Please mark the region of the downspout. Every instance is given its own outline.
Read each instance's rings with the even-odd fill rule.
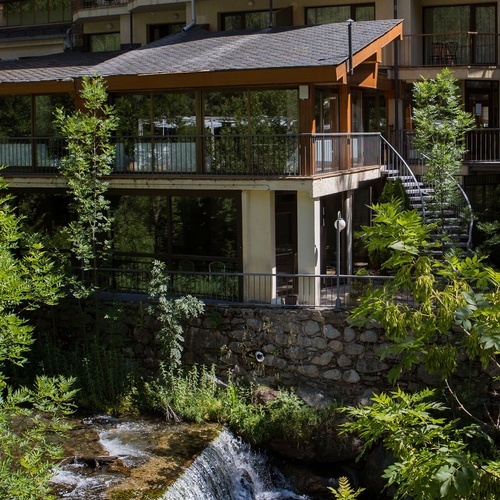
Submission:
[[[129,12],[129,22],[130,36],[129,49],[132,50],[133,48],[133,13],[131,12]]]
[[[270,0],[269,18],[269,28],[272,28],[273,26],[273,4],[272,0]]]
[[[193,27],[194,27],[196,23],[195,4],[195,0],[191,0],[192,19],[190,23],[186,25],[183,29],[183,31],[187,31]]]
[[[353,58],[352,37],[352,23],[355,22],[351,19],[347,19],[348,27],[348,53],[349,61],[348,59],[349,67],[349,72],[348,70],[349,75],[353,75]]]

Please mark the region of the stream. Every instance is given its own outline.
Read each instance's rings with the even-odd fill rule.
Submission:
[[[265,455],[254,450],[226,430],[212,424],[192,425],[180,424],[172,425],[160,420],[139,419],[135,420],[123,420],[105,416],[75,421],[69,439],[62,442],[67,455],[53,481],[58,498],[93,500],[104,499],[150,499],[155,498],[169,500],[288,500],[309,498],[292,492],[282,474],[273,466]]]

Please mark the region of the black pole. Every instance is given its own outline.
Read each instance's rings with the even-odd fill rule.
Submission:
[[[269,27],[272,28],[273,26],[273,4],[272,0],[270,0],[270,5],[269,22]]]
[[[349,71],[349,75],[353,75],[353,58],[352,37],[352,25],[353,21],[352,19],[348,19],[347,21],[348,25],[348,39]]]

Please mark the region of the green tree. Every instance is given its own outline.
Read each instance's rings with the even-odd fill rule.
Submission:
[[[82,263],[84,269],[91,269],[95,271],[110,250],[110,234],[112,221],[109,214],[110,202],[105,196],[109,186],[107,177],[111,172],[115,151],[110,141],[111,133],[119,126],[113,107],[107,104],[107,95],[105,82],[99,75],[83,77],[81,95],[85,108],[68,115],[63,108],[57,108],[55,122],[67,143],[69,155],[61,160],[61,169],[73,198],[72,208],[76,218],[69,224],[68,232],[74,254]]]
[[[74,392],[71,388],[72,379],[37,376],[34,388],[23,387],[15,388],[8,383],[6,371],[11,363],[22,367],[26,361],[26,355],[33,341],[33,328],[23,317],[24,313],[43,304],[53,305],[59,300],[64,282],[63,277],[56,269],[47,252],[31,237],[26,239],[19,220],[10,204],[12,198],[4,193],[0,198],[0,497],[5,498],[28,499],[51,498],[49,481],[53,475],[54,460],[60,457],[60,448],[51,443],[50,438],[55,435],[61,435],[65,428],[63,417],[74,411],[71,402]],[[6,186],[2,180],[0,188],[3,192]]]
[[[433,79],[424,79],[414,84],[413,95],[414,102],[413,117],[415,128],[414,147],[425,155],[427,169],[426,181],[434,187],[434,201],[428,206],[431,210],[437,212],[439,216],[440,234],[446,235],[446,211],[449,206],[454,204],[458,198],[459,194],[456,178],[462,165],[462,160],[466,150],[464,138],[465,133],[474,126],[474,119],[472,115],[464,110],[457,83],[450,70],[446,68]]]
[[[356,420],[345,429],[357,432],[366,440],[366,448],[380,438],[386,447],[394,453],[397,462],[385,472],[389,482],[398,484],[398,497],[409,495],[415,498],[470,498],[493,499],[500,488],[500,464],[491,450],[486,447],[480,452],[471,452],[471,443],[479,437],[487,441],[485,431],[495,438],[500,436],[500,415],[482,414],[475,407],[464,404],[454,384],[454,373],[474,369],[474,364],[480,363],[484,369],[482,375],[492,383],[500,369],[500,274],[489,267],[477,256],[463,257],[451,254],[439,260],[433,257],[429,234],[430,229],[415,211],[405,211],[391,203],[374,206],[373,226],[363,228],[364,245],[371,250],[391,249],[390,256],[383,266],[395,275],[383,288],[368,290],[350,319],[353,325],[366,327],[374,320],[384,328],[387,345],[380,350],[381,359],[390,357],[397,364],[389,373],[389,380],[396,383],[402,372],[424,364],[428,372],[440,375],[451,399],[455,402],[464,420],[450,422],[433,414],[444,409],[440,404],[423,402],[433,394],[425,390],[413,396],[398,391],[392,395],[375,397],[372,407],[358,411],[352,407],[346,411]],[[415,301],[411,305],[395,300],[400,294],[409,294]],[[479,426],[469,426],[464,422],[474,420]]]

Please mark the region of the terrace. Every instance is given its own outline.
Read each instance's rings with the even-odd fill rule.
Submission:
[[[351,133],[347,134],[261,134],[201,135],[127,136],[113,137],[112,141],[115,145],[115,159],[112,170],[113,175],[199,175],[211,177],[226,176],[277,177],[297,177],[323,175],[356,168],[382,166],[384,141],[379,133]],[[17,175],[58,174],[61,159],[67,155],[66,143],[59,137],[12,137],[0,139],[0,164],[7,166],[3,173]]]

